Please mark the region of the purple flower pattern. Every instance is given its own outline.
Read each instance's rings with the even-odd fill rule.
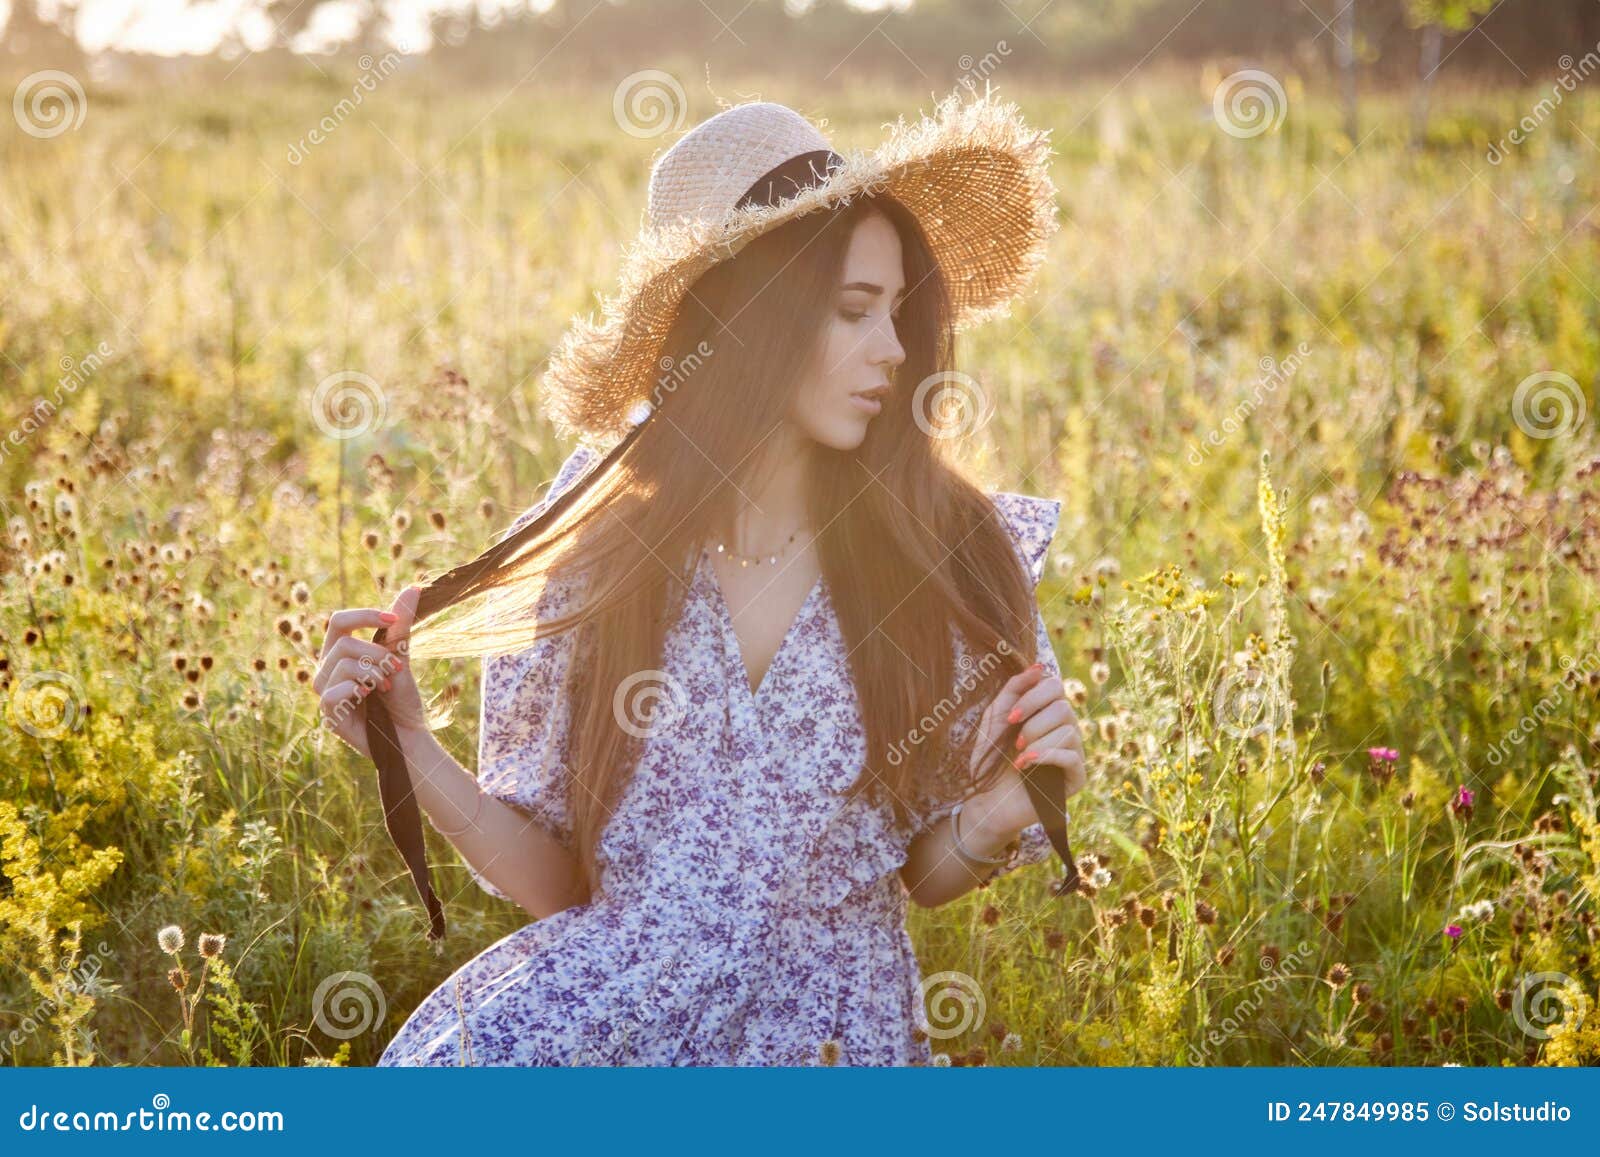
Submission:
[[[659,676],[678,709],[657,716],[636,773],[600,840],[601,895],[511,932],[463,964],[417,1006],[385,1049],[378,1065],[818,1065],[823,1041],[837,1041],[839,1065],[926,1065],[932,1059],[921,1016],[921,974],[905,924],[908,896],[898,873],[915,833],[894,822],[891,808],[841,798],[865,760],[865,742],[843,640],[826,582],[820,578],[795,618],[756,693],[750,691],[728,608],[709,561],[701,560],[667,642]],[[564,688],[575,636],[568,632],[484,661],[477,775],[483,787],[571,846],[564,756],[569,716]],[[992,495],[1037,586],[1061,509],[1058,501],[996,491]],[[582,445],[565,462],[545,498],[517,520],[519,527],[580,478],[599,455]],[[1053,854],[1041,824],[1028,827],[1001,875]],[[913,810],[920,824],[932,824],[954,805],[924,796]],[[541,596],[540,613],[560,613],[572,593],[553,581]],[[1058,676],[1056,657],[1036,606],[1034,625],[1042,663]],[[974,727],[985,704],[959,702],[958,736]],[[475,870],[471,873],[485,891],[507,898]]]

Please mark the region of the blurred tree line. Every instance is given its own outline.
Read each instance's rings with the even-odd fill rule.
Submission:
[[[1558,71],[1561,56],[1582,54],[1600,43],[1600,0],[1142,0],[916,0],[908,6],[866,12],[840,0],[554,0],[548,10],[511,16],[435,15],[429,66],[461,81],[514,82],[537,63],[542,77],[579,80],[675,66],[686,84],[708,69],[712,78],[756,72],[791,73],[818,84],[868,74],[937,91],[964,77],[979,86],[985,75],[1070,79],[1089,72],[1117,74],[1159,61],[1229,58],[1267,62],[1291,58],[1303,70],[1341,76],[1353,112],[1358,75],[1365,86],[1430,81],[1437,74],[1468,76],[1478,82],[1523,82]],[[5,54],[67,67],[76,49],[64,30],[73,24],[76,0],[14,0],[11,22],[0,38],[0,60]],[[287,58],[325,0],[260,0],[276,29],[277,49],[252,55],[252,68]],[[373,4],[346,52],[353,55],[387,50],[381,4]],[[221,46],[228,60],[247,54],[238,42]]]

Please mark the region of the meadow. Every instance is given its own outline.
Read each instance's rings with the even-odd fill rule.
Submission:
[[[1600,356],[1600,94],[1580,89],[1515,145],[1505,137],[1548,91],[1440,90],[1420,141],[1405,96],[1368,95],[1357,140],[1344,134],[1336,102],[1282,71],[1283,103],[1267,132],[1225,131],[1199,70],[1064,89],[1004,85],[1033,123],[1052,128],[1063,226],[1034,291],[1006,318],[965,337],[961,362],[992,409],[966,450],[986,485],[1062,498],[1064,512],[1039,598],[1086,732],[1091,786],[1071,807],[1086,892],[1054,896],[1055,865],[1035,865],[937,910],[911,909],[922,968],[967,978],[928,995],[934,1050],[950,1065],[1563,1065],[1600,1063],[1595,914],[1600,895],[1600,487],[1593,411]],[[620,130],[607,91],[439,92],[399,75],[383,79],[354,116],[333,115],[349,78],[250,90],[89,91],[81,124],[45,136],[0,123],[0,696],[0,1050],[12,1064],[368,1064],[425,993],[527,915],[479,891],[445,840],[430,831],[434,877],[453,923],[445,955],[433,952],[405,869],[386,839],[370,765],[320,729],[310,681],[329,610],[387,603],[405,583],[474,555],[536,498],[567,453],[539,409],[537,374],[568,318],[611,287],[619,246],[637,227],[654,140]],[[806,93],[754,82],[737,87],[827,115],[838,145],[865,146],[928,97],[865,87]],[[419,672],[438,699],[445,745],[474,766],[478,664],[449,660]],[[685,126],[716,110],[697,90]]]

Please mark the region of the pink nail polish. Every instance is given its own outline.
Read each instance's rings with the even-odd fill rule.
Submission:
[[[1026,742],[1026,737],[1020,733],[1017,737],[1015,745],[1016,749],[1021,750],[1024,746]]]
[[[1022,715],[1020,707],[1011,710],[1007,717],[1007,723],[1012,724],[1020,722]]]
[[[1025,767],[1038,760],[1038,753],[1031,749],[1023,754],[1018,763],[1018,767]]]
[[[379,618],[386,623],[392,623],[398,620],[398,615],[394,613],[385,611],[380,613]]]

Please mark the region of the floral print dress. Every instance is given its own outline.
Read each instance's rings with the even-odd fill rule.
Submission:
[[[603,895],[531,923],[488,946],[447,978],[416,1008],[384,1050],[378,1065],[808,1065],[821,1063],[825,1041],[833,1064],[885,1066],[930,1063],[920,969],[905,925],[908,897],[899,874],[914,833],[895,823],[891,807],[841,798],[865,762],[865,741],[843,638],[824,578],[812,587],[756,691],[752,694],[729,612],[709,560],[702,558],[666,644],[659,679],[684,706],[652,727],[635,774],[600,841]],[[563,688],[576,637],[569,630],[518,652],[484,658],[478,776],[484,788],[572,847],[563,756],[569,713]],[[1037,586],[1061,507],[1056,501],[997,491],[992,495]],[[583,445],[563,465],[547,496],[518,520],[519,527],[580,478],[600,455]],[[1053,854],[1042,824],[1028,827],[1000,875]],[[1060,674],[1047,631],[1035,607],[1039,658],[1050,674]],[[928,825],[948,814],[952,803],[922,799],[916,817]],[[955,737],[970,733],[986,704],[962,706]],[[570,596],[552,581],[540,608],[559,614]],[[471,871],[480,886],[505,899],[487,879]]]

